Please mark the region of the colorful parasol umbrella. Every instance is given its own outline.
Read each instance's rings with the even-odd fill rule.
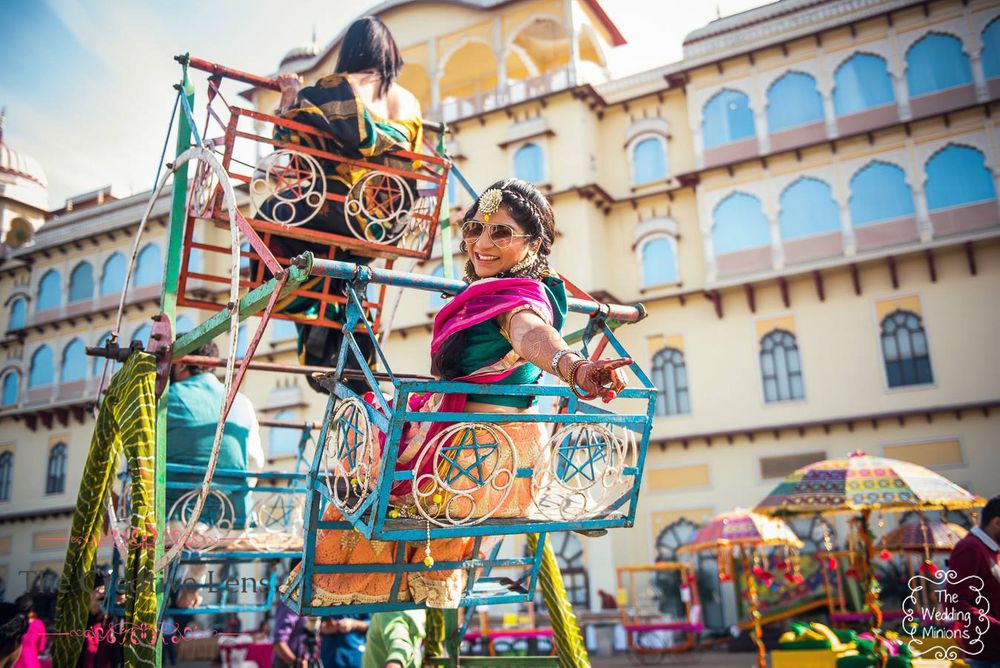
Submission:
[[[984,500],[929,469],[909,462],[868,455],[857,450],[846,458],[824,460],[796,470],[782,482],[755,508],[754,512],[777,516],[787,515],[871,510],[898,511],[938,508],[958,509],[982,506]]]
[[[763,545],[788,545],[800,549],[804,544],[783,520],[742,509],[738,509],[731,512],[723,513],[713,517],[695,533],[690,542],[678,549],[678,552],[693,552],[716,549],[723,546],[743,545],[756,547]]]
[[[706,525],[699,529],[688,543],[678,548],[677,553],[691,553],[705,551],[717,551],[720,562],[720,577],[725,570],[721,564],[725,556],[731,559],[733,549],[739,551],[742,563],[744,584],[749,605],[749,613],[753,631],[753,639],[758,649],[758,668],[766,668],[766,650],[762,640],[761,616],[759,611],[755,578],[761,568],[751,568],[751,555],[754,547],[784,545],[801,550],[803,543],[783,520],[737,508],[733,512],[722,513],[711,518]]]
[[[878,549],[900,552],[913,552],[917,553],[936,552],[950,552],[959,541],[969,532],[959,525],[941,520],[931,521],[908,522],[885,534],[878,545]]]
[[[882,614],[878,604],[878,586],[871,565],[875,552],[868,521],[871,511],[899,511],[942,508],[959,509],[982,506],[986,501],[940,475],[922,466],[894,459],[872,456],[857,450],[844,458],[824,460],[797,470],[782,481],[753,511],[773,516],[789,516],[801,514],[857,512],[858,533],[863,545],[861,552],[861,580],[865,585],[865,598],[872,615],[871,631],[877,639],[882,623]],[[880,642],[876,642],[881,666],[885,665],[887,658]]]

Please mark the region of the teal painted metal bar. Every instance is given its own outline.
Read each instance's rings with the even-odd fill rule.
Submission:
[[[174,342],[173,357],[180,357],[192,352],[203,344],[229,329],[232,312],[227,308],[218,312],[186,334]],[[272,294],[280,282],[278,278],[273,278],[240,298],[238,307],[240,320],[243,321],[264,309]],[[278,296],[283,297],[299,287],[310,275],[305,271],[294,266],[289,268],[289,275]]]

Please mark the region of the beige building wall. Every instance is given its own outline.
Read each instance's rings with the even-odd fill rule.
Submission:
[[[997,174],[1000,136],[987,110],[996,96],[986,85],[975,86],[973,104],[941,113],[925,113],[905,96],[904,50],[927,29],[956,30],[975,57],[978,31],[999,11],[1000,3],[941,2],[900,9],[852,9],[841,3],[830,17],[811,13],[744,24],[736,16],[718,36],[688,40],[685,61],[617,80],[560,85],[556,75],[570,65],[561,55],[533,74],[511,44],[534,18],[576,17],[579,50],[595,61],[616,39],[580,1],[532,0],[480,11],[449,4],[422,3],[389,9],[384,16],[412,66],[403,75],[430,114],[466,109],[450,120],[450,153],[476,189],[514,173],[514,154],[526,143],[537,144],[544,155],[541,186],[553,202],[558,232],[552,264],[584,289],[624,303],[643,302],[650,315],[644,322],[618,330],[621,340],[648,373],[656,353],[668,347],[682,351],[688,381],[690,413],[656,417],[635,527],[582,541],[593,607],[600,603],[595,590],[614,591],[614,566],[652,562],[660,533],[682,518],[696,523],[736,506],[752,506],[777,484],[781,474],[813,457],[839,457],[858,449],[923,463],[983,496],[996,494],[1000,363],[992,345],[1000,335],[1000,316],[994,306],[1000,275],[997,208],[984,226],[957,235],[938,234],[931,216],[918,208],[916,235],[867,249],[848,221],[849,183],[854,171],[875,158],[902,165],[916,200],[923,187],[923,162],[948,142],[977,145]],[[66,531],[70,518],[39,515],[73,505],[94,421],[82,407],[97,389],[92,373],[83,386],[66,389],[58,379],[59,354],[74,336],[93,346],[111,326],[117,298],[97,298],[88,306],[39,314],[30,306],[26,331],[9,333],[7,304],[13,294],[35,298],[40,279],[49,268],[59,269],[64,288],[74,265],[85,258],[93,264],[98,282],[102,264],[113,251],[128,253],[145,197],[55,217],[39,234],[29,264],[0,264],[2,373],[16,367],[25,379],[35,349],[49,344],[56,360],[56,383],[31,393],[23,382],[17,405],[0,408],[0,448],[15,452],[16,472],[10,500],[0,502],[0,566],[10,598],[23,588],[15,573],[61,558],[60,550],[36,545],[35,534]],[[758,195],[775,229],[782,189],[801,176],[821,177],[831,185],[842,216],[841,237],[831,253],[810,261],[793,262],[780,238],[768,249],[763,266],[725,272],[711,245],[714,206],[734,190]],[[895,83],[896,118],[868,134],[847,128],[830,110],[833,70],[858,49],[884,55]],[[888,389],[880,340],[880,318],[899,305],[918,310],[926,329],[934,383]],[[800,145],[767,132],[766,91],[772,81],[789,69],[813,74],[824,101],[825,119]],[[757,148],[741,157],[705,150],[702,128],[703,104],[724,86],[746,89],[755,113]],[[298,375],[250,371],[242,388],[262,418],[320,420],[327,402]],[[431,294],[408,292],[400,302],[386,352],[395,372],[427,373],[431,317],[444,302]],[[794,333],[801,361],[804,398],[770,404],[764,399],[760,363],[760,338],[777,327]],[[653,286],[643,277],[643,244],[667,237],[676,256],[677,280]],[[664,142],[666,178],[635,183],[632,148],[651,136]],[[46,496],[43,488],[52,438],[68,444],[66,493]],[[270,326],[257,352],[257,359],[294,364],[294,341]],[[121,331],[130,335],[158,309],[158,289],[148,290],[126,310]],[[336,48],[285,65],[312,81],[334,68]],[[545,83],[534,100],[511,98],[527,78]],[[229,259],[205,254],[205,271],[226,277]],[[277,106],[275,94],[256,92],[255,104],[266,112]],[[432,258],[413,270],[431,274],[441,263],[440,242]],[[226,230],[212,230],[203,241],[227,244]],[[162,247],[165,229],[157,222],[147,234]],[[279,432],[262,428],[266,453]],[[294,457],[272,456],[272,465],[287,469]],[[484,47],[496,60],[465,58]],[[497,81],[501,56],[511,85]],[[472,200],[460,192],[456,215]],[[190,309],[184,312],[196,323],[207,315]],[[501,104],[483,108],[489,93]],[[29,521],[13,520],[24,512],[36,513]]]

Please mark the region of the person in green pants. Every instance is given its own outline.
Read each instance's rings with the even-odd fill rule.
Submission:
[[[372,615],[369,624],[363,661],[363,668],[419,668],[422,663],[422,647],[425,634],[425,612],[420,609],[400,612],[381,612]]]

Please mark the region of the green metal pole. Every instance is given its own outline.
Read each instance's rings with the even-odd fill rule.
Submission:
[[[186,206],[188,174],[186,164],[180,167],[174,174],[167,257],[164,273],[160,310],[169,318],[172,331],[176,320],[176,310],[184,226],[186,218]],[[155,557],[157,564],[162,558],[165,550],[164,541],[166,530],[166,503],[165,494],[167,387],[157,403],[155,445],[155,510],[156,524]],[[176,156],[180,155],[190,147],[192,131],[187,116],[181,110],[176,140]],[[164,571],[154,573],[157,610],[161,612],[164,608]],[[188,77],[186,61],[183,65],[182,90],[192,110],[194,103],[194,88]],[[154,668],[161,668],[162,652],[156,651]]]
[[[590,662],[586,647],[564,585],[555,554],[545,534],[540,538],[539,534],[526,534],[530,553],[535,553],[539,539],[544,541],[539,577],[539,583],[549,615],[557,651],[558,664],[560,668],[589,668]]]

